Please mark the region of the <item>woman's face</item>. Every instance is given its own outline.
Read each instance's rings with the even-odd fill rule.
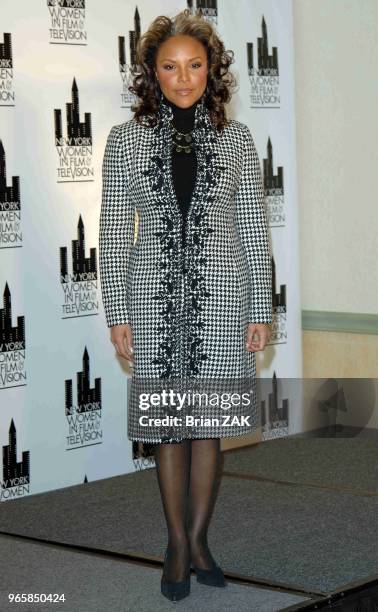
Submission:
[[[166,98],[178,106],[183,108],[187,108],[196,102],[203,94],[206,88],[207,82],[207,72],[208,70],[206,49],[198,40],[190,36],[184,35],[177,35],[171,37],[159,46],[156,57],[156,67],[155,71],[161,89]]]

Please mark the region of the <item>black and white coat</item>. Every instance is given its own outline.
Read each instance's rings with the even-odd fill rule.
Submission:
[[[171,165],[170,126],[173,116],[172,108],[162,100],[157,126],[140,125],[134,118],[112,128],[107,140],[103,163],[103,186],[99,233],[100,276],[104,309],[108,326],[129,323],[132,329],[134,346],[133,380],[214,379],[230,380],[256,378],[255,354],[245,349],[247,323],[271,323],[272,317],[271,256],[259,159],[251,132],[245,124],[233,119],[221,134],[212,125],[207,109],[202,98],[195,108],[194,138],[197,161],[197,176],[186,222],[186,246],[183,250],[181,230],[182,218],[174,189]],[[140,409],[128,401],[128,435],[130,439],[154,442],[179,440],[185,437],[224,437],[250,433],[254,427],[202,427],[182,430],[140,426]],[[136,212],[138,217],[137,237],[134,242]]]

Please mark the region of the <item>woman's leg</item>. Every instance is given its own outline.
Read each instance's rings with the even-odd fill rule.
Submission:
[[[174,582],[184,580],[188,571],[190,559],[189,545],[186,528],[186,515],[188,500],[188,493],[190,469],[190,439],[177,443],[159,444],[155,446],[155,459],[157,476],[168,532],[168,551],[163,573],[165,580]]]
[[[201,569],[211,569],[214,560],[208,548],[207,537],[207,532],[212,512],[214,507],[220,480],[220,439],[199,439],[191,441],[191,461],[189,493],[188,532],[191,556],[192,562]]]

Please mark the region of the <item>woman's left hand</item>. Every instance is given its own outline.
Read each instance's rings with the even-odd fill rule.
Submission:
[[[270,325],[266,323],[250,323],[248,325],[246,337],[246,347],[247,351],[251,352],[255,352],[264,349],[270,338]],[[253,335],[257,335],[257,340],[253,340]]]

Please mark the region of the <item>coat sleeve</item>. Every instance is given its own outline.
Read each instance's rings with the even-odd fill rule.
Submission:
[[[253,323],[272,323],[272,275],[271,248],[269,240],[263,185],[259,159],[252,135],[247,125],[242,124],[244,129],[244,143],[243,166],[240,182],[236,194],[236,218],[237,230],[244,248],[249,266],[252,286],[252,292],[248,322]]]
[[[102,197],[99,224],[99,264],[102,298],[107,326],[110,327],[116,325],[130,323],[126,302],[126,273],[131,249],[134,239],[135,217],[135,211],[130,202],[128,187],[127,153],[124,146],[124,140],[120,136],[120,130],[122,126],[113,126],[108,136],[105,149],[102,166]]]

